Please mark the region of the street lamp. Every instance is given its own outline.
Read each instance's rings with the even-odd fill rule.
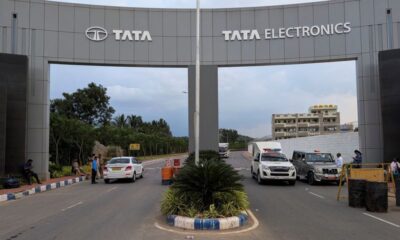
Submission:
[[[195,164],[199,166],[199,144],[200,138],[199,140],[200,122],[200,0],[197,0],[196,5],[196,67],[195,86],[196,92],[195,105],[194,122],[195,130],[194,128],[195,140]]]

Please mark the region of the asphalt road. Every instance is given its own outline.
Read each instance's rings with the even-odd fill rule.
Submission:
[[[239,152],[234,152],[227,161],[240,170],[245,177],[244,183],[251,203],[251,209],[256,216],[260,223],[258,228],[250,232],[231,235],[208,234],[194,235],[189,233],[185,234],[178,234],[164,231],[154,227],[155,219],[160,216],[159,205],[162,194],[167,187],[160,185],[160,168],[163,162],[153,162],[145,166],[145,177],[133,183],[118,182],[107,185],[103,183],[92,185],[88,182],[81,183],[44,193],[38,194],[15,201],[0,204],[0,240],[41,239],[72,239],[76,240],[85,239],[192,239],[229,239],[297,239],[322,239],[327,240],[349,239],[356,240],[381,239],[400,239],[400,209],[393,206],[387,214],[366,213],[363,209],[357,209],[349,208],[346,201],[336,202],[337,187],[328,185],[312,186],[299,182],[294,186],[289,186],[285,184],[276,184],[258,185],[251,177],[249,171],[250,162]]]

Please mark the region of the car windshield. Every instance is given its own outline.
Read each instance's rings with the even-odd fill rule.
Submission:
[[[261,161],[279,162],[287,162],[288,160],[288,159],[280,155],[275,156],[267,155],[263,155],[261,159]]]
[[[309,153],[307,154],[306,155],[306,160],[309,162],[333,162],[333,160],[331,156],[331,154],[327,153]]]
[[[225,147],[219,147],[219,152],[226,152],[227,150],[227,148]]]
[[[130,160],[129,158],[113,158],[115,159],[111,159],[108,163],[109,164],[127,164],[131,161]]]

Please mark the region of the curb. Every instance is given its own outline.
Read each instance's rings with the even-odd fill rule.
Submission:
[[[223,218],[215,218],[207,219],[209,218],[204,219],[200,218],[192,218],[174,215],[167,215],[167,224],[179,228],[193,230],[223,230],[241,227],[248,223],[249,216],[244,212],[239,215],[239,216]]]
[[[28,196],[38,193],[44,192],[70,185],[80,182],[84,181],[86,177],[85,176],[81,176],[79,177],[78,177],[61,181],[38,186],[32,188],[24,191],[23,192],[13,193],[4,194],[0,195],[0,202],[10,201],[19,199]]]

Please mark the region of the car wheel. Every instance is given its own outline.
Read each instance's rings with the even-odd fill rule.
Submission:
[[[261,184],[259,185],[263,184],[263,180],[262,180],[260,172],[258,170],[257,175],[257,180],[258,184]]]
[[[104,182],[107,184],[111,183],[110,182],[110,180],[108,179],[104,179]]]
[[[252,178],[255,179],[255,175],[253,171],[253,167],[251,165],[251,170],[250,168]]]
[[[136,180],[136,172],[134,172],[132,177],[131,182],[135,182]]]
[[[294,186],[296,184],[296,180],[290,180],[289,183],[289,185]]]
[[[307,178],[308,184],[310,185],[314,185],[315,184],[315,180],[314,173],[313,172],[309,172]]]
[[[140,176],[140,178],[141,178],[145,177],[143,175],[143,169]]]

